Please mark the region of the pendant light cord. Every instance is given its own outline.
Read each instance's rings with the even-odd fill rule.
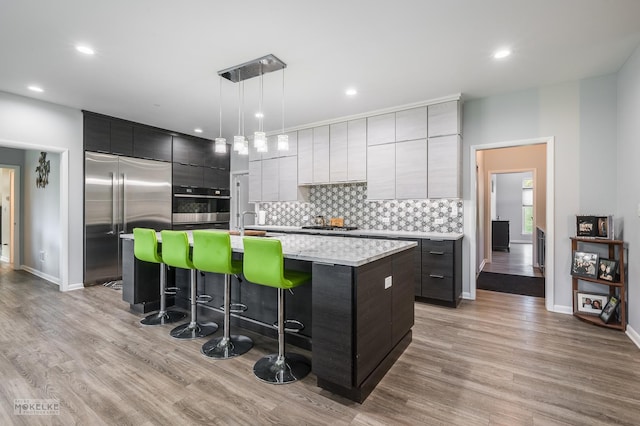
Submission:
[[[285,68],[282,68],[282,134],[284,134],[284,115],[285,107],[284,109],[285,102],[284,98],[285,88],[285,76],[284,74]]]
[[[222,76],[220,76],[219,79],[219,130],[219,137],[222,138]]]

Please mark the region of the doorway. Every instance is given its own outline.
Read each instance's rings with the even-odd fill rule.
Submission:
[[[234,172],[231,176],[232,199],[231,208],[231,215],[230,228],[238,230],[240,229],[242,211],[254,211],[255,207],[254,203],[249,203],[249,193],[248,189],[249,175],[247,171],[240,172]],[[252,215],[248,215],[245,219],[245,225],[254,224],[256,218]]]
[[[470,147],[471,208],[468,233],[470,250],[469,263],[469,298],[476,299],[477,278],[486,265],[493,260],[491,241],[491,216],[489,192],[491,183],[490,172],[520,172],[534,169],[534,189],[536,201],[533,226],[534,231],[538,226],[545,229],[547,238],[544,243],[546,252],[544,291],[545,305],[548,310],[553,310],[554,302],[553,232],[554,174],[554,137],[546,137],[534,139],[501,142]],[[533,157],[523,153],[523,149],[537,149],[537,154],[544,162],[544,167],[529,164]],[[532,258],[536,260],[538,241],[534,234],[531,244]],[[507,154],[507,160],[495,162],[495,158],[490,161],[487,159],[493,154]]]
[[[20,264],[19,257],[19,216],[15,206],[19,204],[19,198],[20,166],[14,166],[0,165],[0,172],[0,261],[8,265],[13,269],[18,268]]]

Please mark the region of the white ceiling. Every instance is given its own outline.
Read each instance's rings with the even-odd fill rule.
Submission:
[[[218,134],[219,79],[217,71],[272,53],[288,64],[285,74],[285,128],[462,93],[467,99],[616,72],[640,43],[640,0],[330,0],[316,1],[290,0],[241,0],[224,2],[211,0],[0,0],[0,90],[188,133],[198,126],[205,130],[202,136],[212,138]],[[264,75],[265,131],[276,130],[281,126],[281,71]],[[223,81],[223,133],[227,138],[237,132],[238,84]],[[255,130],[259,79],[246,80],[246,134]],[[514,54],[502,62],[492,59],[493,50],[508,46]],[[92,58],[75,52],[76,43],[90,44],[97,52]],[[347,98],[343,91],[352,85],[360,91],[356,97]],[[46,91],[37,95],[26,88],[30,84],[40,84]]]

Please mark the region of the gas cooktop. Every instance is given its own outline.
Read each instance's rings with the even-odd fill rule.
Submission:
[[[358,229],[357,227],[353,226],[341,226],[319,225],[309,225],[307,226],[302,226],[302,229],[326,230],[343,231],[354,230]]]

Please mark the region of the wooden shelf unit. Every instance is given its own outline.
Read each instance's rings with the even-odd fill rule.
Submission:
[[[600,326],[625,331],[627,315],[626,312],[626,277],[625,272],[624,241],[592,238],[571,237],[572,249],[572,253],[578,250],[580,244],[604,244],[608,246],[608,258],[617,260],[619,263],[619,282],[613,282],[589,278],[572,276],[573,303],[573,315],[584,321]],[[612,318],[608,324],[602,321],[599,316],[580,312],[577,311],[575,294],[579,289],[579,280],[607,286],[609,290],[608,292],[610,296],[616,295],[620,301],[618,309],[619,309],[621,321],[616,321]],[[615,289],[619,289],[617,293]]]

